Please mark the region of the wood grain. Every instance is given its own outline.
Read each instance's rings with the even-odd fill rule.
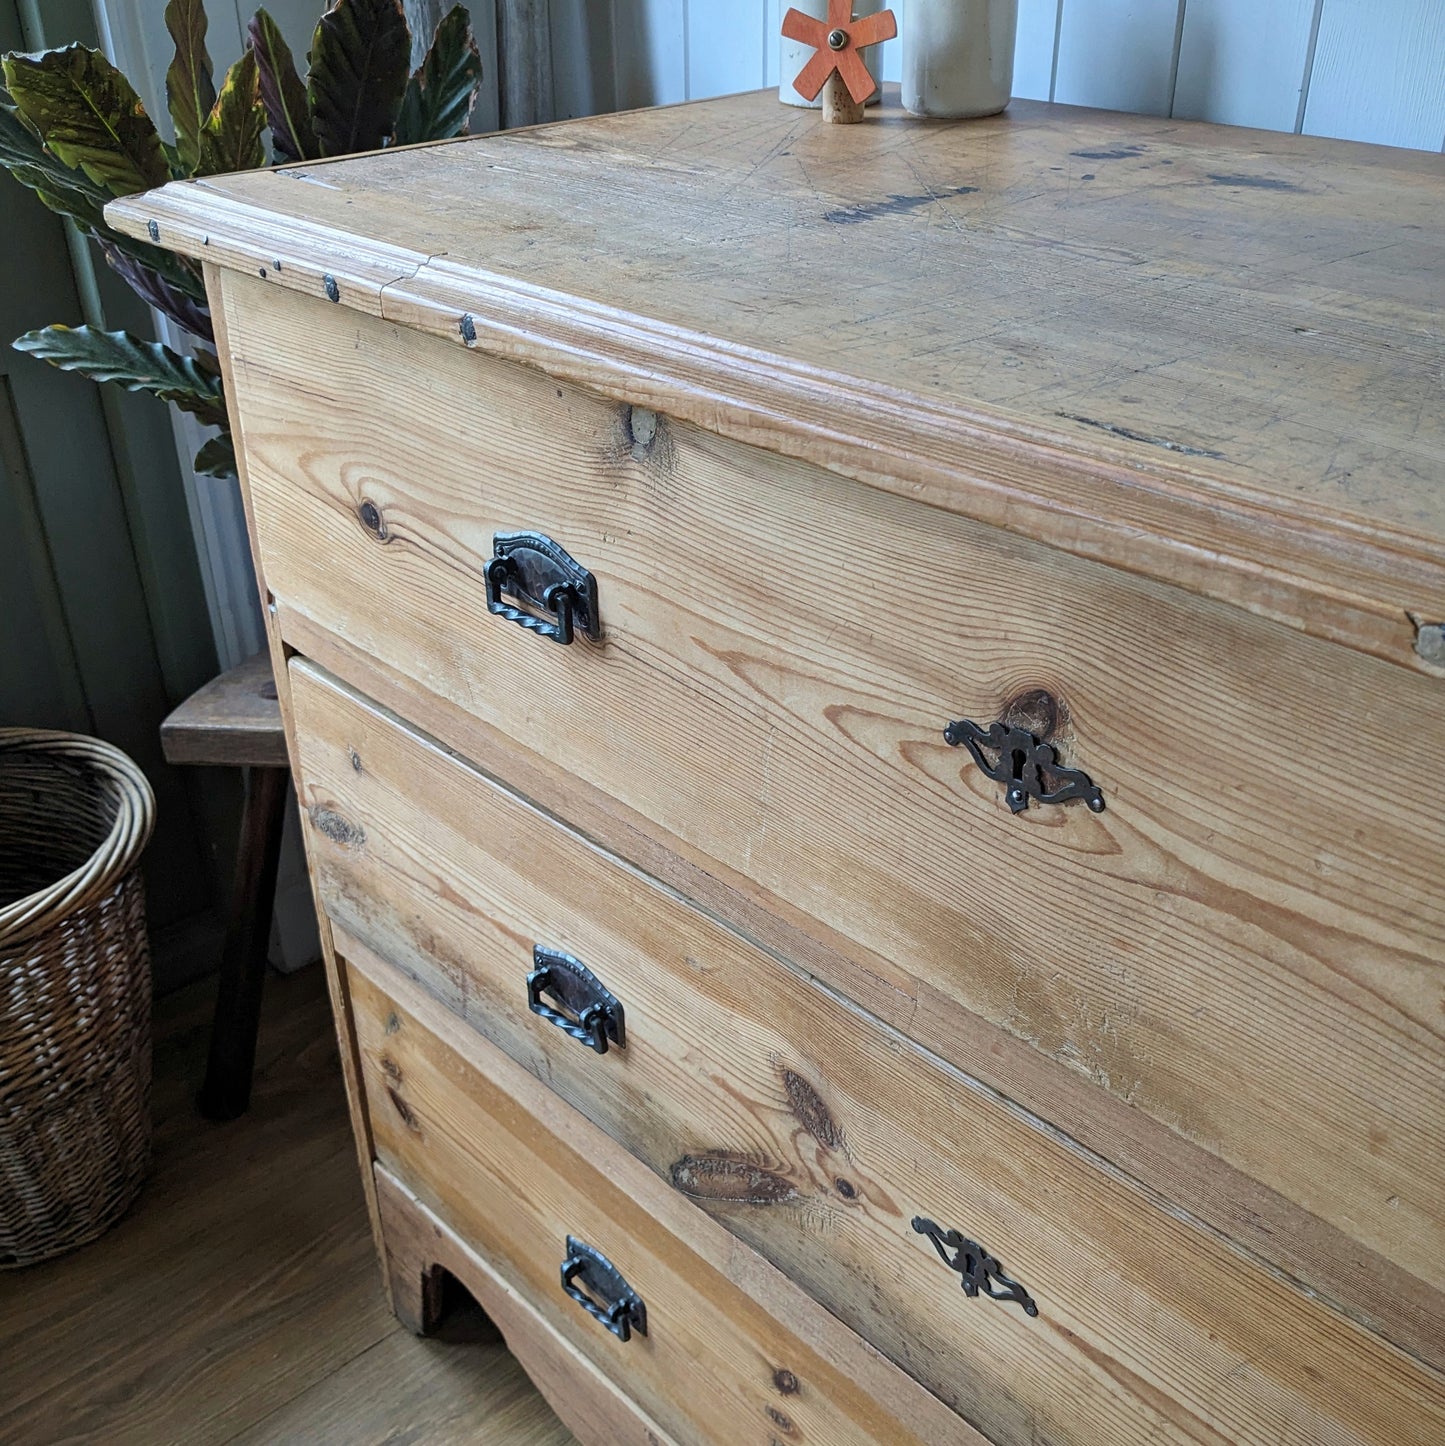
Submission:
[[[452,1347],[419,1341],[399,1327],[333,1375],[278,1408],[257,1425],[233,1438],[226,1446],[261,1446],[305,1442],[307,1446],[394,1446],[400,1442],[425,1442],[427,1446],[571,1446],[575,1439],[540,1398],[516,1358],[504,1348],[475,1346]]]
[[[513,1062],[354,941],[347,941],[347,961],[379,1162],[473,1245],[548,1323],[682,1443],[766,1446],[780,1433],[801,1440],[915,1446],[978,1442],[979,1436],[938,1401],[845,1329],[780,1274],[661,1182]],[[623,1346],[560,1291],[557,1275],[569,1233],[601,1249],[648,1304],[648,1331]]]
[[[363,1194],[356,1174],[326,986],[320,970],[305,970],[272,981],[262,1029],[254,1108],[223,1128],[199,1119],[193,1104],[194,1084],[205,1058],[211,987],[202,983],[157,1003],[154,1096],[157,1129],[154,1173],[129,1217],[96,1245],[29,1271],[0,1274],[0,1437],[10,1446],[112,1443],[116,1446],[221,1446],[235,1442],[352,1446],[415,1441],[437,1446],[565,1446],[569,1440],[504,1347],[465,1343],[450,1329],[446,1341],[415,1341],[392,1319],[378,1283]]]
[[[509,795],[448,752],[400,730],[383,713],[305,664],[294,664],[294,692],[321,890],[348,952],[360,936],[737,1234],[998,1442],[1143,1440],[1179,1421],[1208,1417],[1229,1441],[1432,1440],[1445,1426],[1445,1377],[1419,1367],[1227,1247],[1050,1130],[811,983]],[[527,1011],[525,986],[533,942],[572,952],[595,970],[627,1010],[627,1047],[597,1058]],[[1040,1302],[1039,1321],[1006,1307],[967,1301],[908,1222],[920,1212],[984,1241]],[[1166,1383],[1143,1392],[1137,1377]]]
[[[384,1168],[376,1166],[377,1188],[393,1282],[421,1270],[441,1268],[462,1283],[501,1331],[547,1401],[585,1446],[671,1446],[673,1442],[590,1361],[570,1346],[546,1320],[481,1257]]]
[[[168,763],[286,768],[288,759],[284,729],[268,652],[260,652],[206,684],[173,711],[161,725],[161,742]]]
[[[115,223],[141,235],[154,220],[166,242],[250,274],[284,256],[267,285],[322,296],[324,274],[338,277],[342,301],[731,435],[1257,612],[1418,669],[1412,621],[1445,617],[1445,437],[1437,404],[1442,302],[1421,281],[1437,264],[1445,194],[1438,158],[1017,101],[1005,115],[961,127],[912,125],[888,104],[857,137],[761,94],[360,160],[192,183],[112,204]]]
[[[893,963],[859,948],[842,953],[742,892],[741,883],[712,864],[690,862],[652,833],[643,819],[539,755],[524,750],[486,723],[432,694],[283,606],[277,611],[286,636],[338,675],[364,680],[364,690],[398,715],[404,713],[436,735],[459,738],[492,777],[505,777],[517,791],[731,925],[776,958],[791,959],[812,976],[860,1003],[876,1017],[1016,1102],[1219,1233],[1318,1293],[1426,1363],[1445,1371],[1445,1295],[1222,1160],[1208,1154],[1117,1097],[1082,1081],[1077,1073],[921,983],[912,994],[900,987]]]
[[[1380,788],[1377,775],[1311,761],[1354,755],[1403,723],[1421,746],[1445,730],[1429,682],[1275,627],[674,424],[635,456],[620,414],[594,397],[379,324],[227,283],[253,492],[269,584],[290,606],[617,800],[673,848],[831,946],[887,960],[885,982],[915,1000],[923,988],[980,1014],[1438,1287],[1445,1163],[1440,906],[1432,881],[1445,850],[1445,830],[1431,801]],[[563,651],[487,615],[479,575],[494,530],[546,530],[600,578],[607,642]],[[939,736],[948,717],[992,718],[1042,702],[1056,713],[1059,746],[1102,785],[1110,806],[1097,817],[1076,806],[1010,816],[996,786]],[[878,547],[908,563],[897,590],[950,601],[916,616],[883,603],[894,585]],[[471,753],[467,722],[437,730]],[[364,501],[374,505],[385,539],[359,521]],[[484,472],[459,437],[486,445]],[[325,376],[313,372],[316,347],[333,359]]]
[[[274,978],[265,1007],[252,1110],[241,1120],[221,1128],[198,1119],[192,1097],[205,1057],[210,999],[206,985],[168,997],[157,1005],[154,1104],[156,1123],[152,1174],[130,1214],[95,1246],[29,1270],[0,1274],[0,1437],[11,1446],[106,1442],[136,1446],[219,1446],[372,1348],[396,1330],[377,1284],[362,1195],[357,1182],[325,991],[318,972]]]
[[[288,647],[281,635],[274,598],[262,567],[257,518],[250,476],[250,458],[246,443],[246,421],[237,408],[237,380],[224,310],[213,303],[222,293],[221,273],[210,259],[204,269],[208,297],[212,302],[212,320],[237,460],[239,482],[265,630],[272,678],[285,731],[293,781],[296,740],[289,688]],[[316,891],[314,873],[308,873],[342,1070],[351,1118],[354,1149],[359,1163],[377,1257],[386,1283],[386,1259],[371,1167],[372,1153],[368,1121],[361,1100],[357,1054],[344,973],[337,960],[323,907]]]

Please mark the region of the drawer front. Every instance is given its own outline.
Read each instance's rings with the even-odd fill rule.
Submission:
[[[679,1442],[731,1446],[769,1446],[778,1439],[844,1446],[967,1446],[979,1439],[968,1426],[816,1307],[761,1260],[742,1249],[518,1067],[361,949],[352,949],[347,972],[377,1162],[427,1204],[542,1317]],[[611,1327],[566,1290],[567,1283],[612,1320]]]
[[[296,662],[292,686],[313,866],[325,908],[345,935],[358,936],[434,994],[999,1443],[1154,1441],[1201,1420],[1236,1442],[1433,1441],[1445,1431],[1439,1381],[1360,1329],[1158,1206],[1140,1190],[969,1080],[543,815],[308,664]],[[528,1007],[537,944],[582,961],[622,1007],[602,1054]],[[1037,1317],[1017,1303],[970,1297],[913,1220],[921,1217],[982,1243],[1029,1295]],[[573,998],[564,1015],[574,1021],[589,1000]]]
[[[427,1307],[433,1300],[440,1315],[445,1302],[432,1294],[438,1268],[456,1278],[477,1301],[559,1419],[583,1446],[676,1446],[639,1407],[548,1324],[546,1320],[481,1257],[382,1166],[374,1166],[378,1209],[393,1298],[407,1327],[422,1333],[440,1324]]]
[[[1445,838],[1438,793],[1409,774],[1445,752],[1440,685],[1253,618],[688,427],[636,418],[599,398],[441,342],[227,275],[222,285],[261,556],[283,620],[309,621],[409,681],[433,731],[474,756],[498,733],[611,801],[613,812],[759,907],[823,941],[930,1014],[963,1008],[997,1024],[1435,1286],[1445,1285]],[[484,574],[497,532],[548,533],[596,575],[605,640],[561,647],[488,612]],[[1102,814],[1078,801],[1009,811],[1003,787],[942,736],[948,720],[1030,726],[1103,790]],[[928,1042],[947,1053],[952,1030],[936,1028]]]

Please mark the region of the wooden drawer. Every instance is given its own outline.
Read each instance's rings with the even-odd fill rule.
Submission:
[[[736,1243],[518,1067],[363,949],[352,948],[347,972],[376,1160],[427,1205],[559,1334],[680,1443],[762,1446],[781,1440],[845,1446],[945,1446],[979,1441],[971,1429],[748,1250]],[[564,1293],[560,1276],[573,1239],[603,1254],[645,1305],[645,1326],[623,1342]]]
[[[519,800],[452,753],[411,732],[307,662],[291,666],[304,805],[311,820],[311,857],[321,897],[337,928],[383,954],[791,1277],[999,1443],[1153,1441],[1206,1423],[1235,1442],[1436,1441],[1445,1431],[1445,1403],[1437,1377],[1176,1214],[1049,1129]],[[624,1006],[624,1046],[596,1055],[527,1009],[527,978],[537,943],[579,957]],[[911,1221],[921,1215],[982,1242],[1037,1302],[1036,1319],[1015,1304],[968,1298]]]
[[[447,1294],[442,1270],[460,1282],[480,1305],[560,1419],[584,1446],[675,1446],[670,1437],[566,1339],[486,1261],[387,1170],[379,1165],[374,1167],[379,1222],[393,1304],[404,1325],[419,1333],[428,1333],[441,1324]]]
[[[393,702],[470,756],[500,758],[497,738],[556,771],[557,806],[574,818],[592,788],[598,829],[630,827],[674,850],[710,882],[853,961],[843,987],[959,1063],[960,1009],[984,1017],[1432,1285],[1445,1285],[1445,832],[1438,793],[1410,774],[1445,751],[1439,683],[1248,615],[700,431],[638,415],[527,370],[232,274],[219,278],[261,555],[284,633],[371,689],[373,663],[396,680]],[[482,572],[496,532],[522,528],[549,533],[598,576],[605,641],[560,648],[487,613]],[[1108,806],[1005,807],[1001,788],[942,738],[948,719],[1029,721],[1101,787]]]

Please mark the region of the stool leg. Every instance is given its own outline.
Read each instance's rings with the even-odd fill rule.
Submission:
[[[205,1079],[196,1101],[203,1116],[216,1121],[232,1120],[246,1111],[249,1102],[289,778],[287,768],[253,767],[247,773],[245,801]]]

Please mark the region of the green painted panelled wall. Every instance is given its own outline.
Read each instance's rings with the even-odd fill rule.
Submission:
[[[158,795],[158,827],[144,866],[162,987],[192,966],[185,954],[168,955],[165,943],[214,907],[217,879],[227,863],[209,841],[229,838],[236,780],[171,770],[161,760],[157,726],[170,708],[215,672],[216,660],[169,418],[162,404],[64,374],[9,348],[9,339],[44,323],[94,321],[152,334],[149,312],[93,253],[29,193],[0,172],[0,615],[4,620],[0,670],[0,722],[92,733],[117,744],[143,765]],[[89,5],[79,0],[0,0],[0,50],[96,39]]]

